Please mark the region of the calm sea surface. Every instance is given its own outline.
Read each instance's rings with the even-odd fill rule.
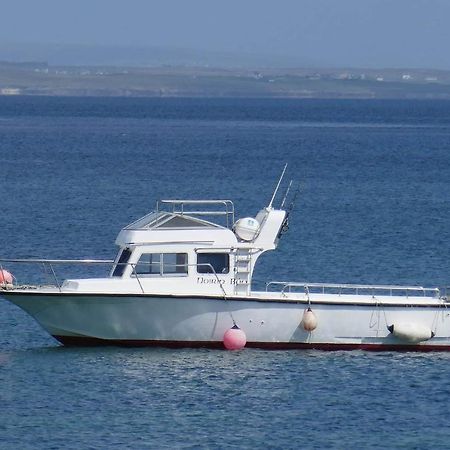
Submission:
[[[366,101],[179,99],[0,98],[0,257],[83,258],[114,258],[114,239],[122,227],[151,210],[159,198],[232,198],[239,217],[253,215],[268,202],[284,163],[289,162],[289,175],[302,186],[289,228],[277,251],[262,257],[255,272],[256,283],[273,280],[450,286],[450,102],[426,101]],[[0,449],[199,448],[397,448],[450,448],[450,354],[438,354],[244,350],[240,351],[92,348],[67,349],[58,345],[19,309],[0,299]],[[10,267],[21,283],[38,278],[39,269]],[[59,276],[84,275],[83,269],[62,268]]]

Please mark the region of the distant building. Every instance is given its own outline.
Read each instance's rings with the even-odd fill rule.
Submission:
[[[3,88],[1,89],[0,90],[0,95],[20,95],[21,93],[21,89],[17,88]]]

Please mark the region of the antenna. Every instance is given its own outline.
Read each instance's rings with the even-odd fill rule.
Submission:
[[[280,206],[280,209],[283,209],[285,203],[288,195],[290,191],[291,187],[293,183],[293,180],[290,180],[289,184],[286,190],[284,197]]]
[[[287,209],[285,218],[280,229],[280,231],[278,237],[280,238],[289,228],[289,217],[294,207],[296,199],[300,190],[300,184],[297,184],[297,187],[295,191],[291,202],[288,208]],[[292,181],[291,181],[288,188],[284,198],[283,201],[281,208],[283,207],[288,193],[291,187]]]
[[[293,196],[292,200],[288,208],[287,215],[288,216],[292,211],[295,205],[296,200],[299,193],[301,189],[301,185],[299,183],[297,187],[297,188],[294,193]]]
[[[272,208],[272,205],[278,190],[287,168],[288,164],[286,163],[283,170],[279,180],[274,191],[270,202],[268,206],[269,209]]]

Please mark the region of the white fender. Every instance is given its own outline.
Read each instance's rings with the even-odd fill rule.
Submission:
[[[303,317],[301,323],[305,331],[311,332],[315,330],[317,326],[318,322],[316,317],[313,311],[308,307],[304,312]]]
[[[415,343],[429,340],[435,336],[435,333],[427,326],[420,324],[408,322],[398,322],[391,325],[387,327],[391,334],[399,339],[406,341]]]

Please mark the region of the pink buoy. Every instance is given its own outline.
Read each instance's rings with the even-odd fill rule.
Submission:
[[[316,329],[318,322],[316,317],[310,307],[308,307],[304,312],[303,317],[301,323],[305,331],[310,332],[314,331]]]
[[[231,350],[238,350],[244,348],[246,344],[246,336],[243,330],[242,330],[235,324],[234,326],[226,331],[223,338],[223,342],[226,349]]]
[[[13,277],[11,273],[4,269],[0,269],[0,284],[13,284]]]

